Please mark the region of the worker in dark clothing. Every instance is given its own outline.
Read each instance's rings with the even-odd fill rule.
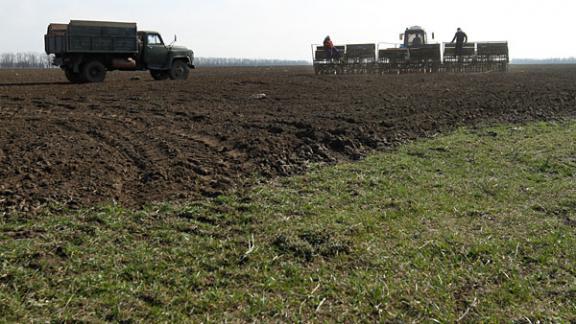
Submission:
[[[450,42],[452,43],[456,42],[456,46],[455,49],[459,62],[461,61],[461,58],[463,54],[463,47],[465,43],[467,43],[468,39],[467,34],[463,32],[461,28],[458,28],[456,33],[452,41]]]
[[[416,36],[413,40],[412,45],[414,47],[421,47],[422,45],[422,39],[419,34],[416,34]]]
[[[324,48],[326,52],[326,58],[329,60],[339,59],[340,55],[339,51],[335,48],[329,36],[326,36],[323,43]]]

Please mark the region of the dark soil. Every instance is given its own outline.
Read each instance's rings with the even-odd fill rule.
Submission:
[[[103,84],[68,85],[61,70],[35,70],[0,71],[0,210],[31,211],[51,202],[63,203],[73,208],[115,201],[128,207],[138,207],[155,202],[174,201],[216,196],[236,186],[249,185],[255,174],[266,178],[300,173],[311,163],[359,159],[370,151],[386,148],[398,143],[447,131],[457,126],[484,123],[559,119],[576,116],[576,68],[516,67],[510,73],[377,76],[373,75],[315,76],[311,67],[293,68],[228,68],[195,70],[187,82],[154,81],[145,73],[111,73]]]

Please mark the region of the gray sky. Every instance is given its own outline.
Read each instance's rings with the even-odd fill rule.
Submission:
[[[576,7],[575,0],[522,1],[488,0],[477,1],[455,0],[434,1],[426,0],[401,1],[371,0],[334,0],[330,1],[312,0],[203,0],[126,0],[122,1],[100,0],[1,0],[0,27],[1,33],[0,52],[30,51],[43,52],[43,37],[49,22],[67,22],[71,19],[104,20],[137,22],[140,29],[160,31],[166,40],[171,40],[174,34],[178,34],[178,44],[187,46],[194,50],[197,56],[297,59],[311,60],[310,43],[320,43],[327,34],[338,44],[351,43],[399,42],[398,35],[408,26],[419,25],[436,34],[436,41],[450,41],[457,27],[462,27],[472,41],[490,41],[509,40],[512,58],[535,58],[562,57],[576,56],[576,44],[571,23]]]

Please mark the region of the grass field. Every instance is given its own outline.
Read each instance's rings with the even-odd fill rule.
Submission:
[[[358,163],[315,167],[307,175],[282,179],[247,190],[241,190],[213,200],[195,202],[185,206],[154,206],[142,211],[129,211],[115,206],[76,211],[54,209],[34,215],[4,215],[0,220],[0,313],[6,321],[60,320],[111,321],[299,321],[418,320],[448,322],[459,321],[540,320],[576,321],[576,121],[459,130],[455,133],[402,146],[393,151],[377,154]]]

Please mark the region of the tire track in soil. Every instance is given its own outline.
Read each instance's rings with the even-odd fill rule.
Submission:
[[[140,81],[129,81],[136,73],[112,73],[106,82],[100,84],[66,85],[61,71],[19,71],[18,76],[8,71],[0,71],[3,81],[0,88],[0,211],[21,210],[28,211],[51,201],[66,203],[71,207],[88,206],[116,201],[131,208],[155,202],[195,199],[201,196],[216,196],[235,186],[244,185],[254,173],[269,177],[290,175],[303,172],[311,162],[328,163],[357,159],[374,150],[385,148],[410,140],[451,130],[457,126],[496,122],[518,122],[576,117],[576,67],[523,69],[504,74],[427,75],[375,76],[371,75],[315,76],[309,67],[288,68],[224,68],[196,70],[186,82],[153,82],[142,72]],[[267,99],[251,99],[254,93],[267,93]]]

